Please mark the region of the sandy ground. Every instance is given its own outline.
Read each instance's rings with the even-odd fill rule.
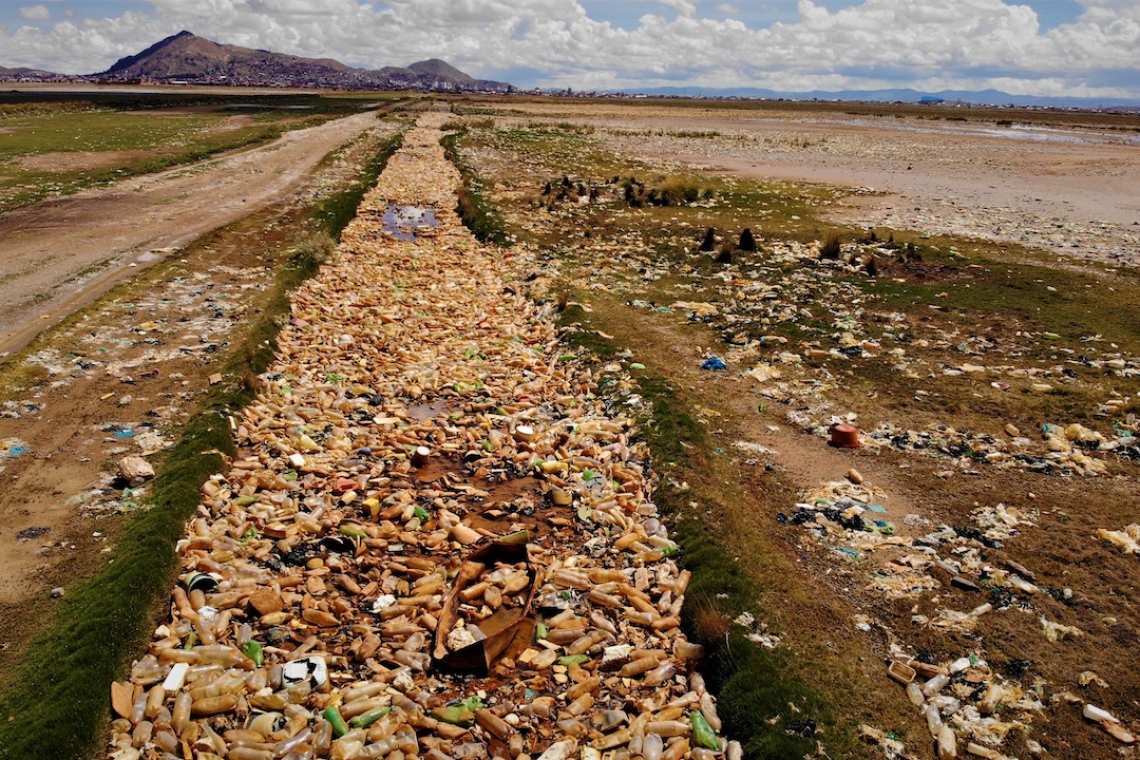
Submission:
[[[839,116],[827,119],[800,117],[776,118],[690,119],[668,114],[633,123],[617,118],[595,120],[609,146],[630,154],[663,158],[723,170],[750,178],[816,182],[860,189],[846,210],[840,208],[834,217],[844,221],[1023,243],[1081,257],[1119,263],[1140,264],[1140,139],[1133,133],[1053,128],[1006,128],[900,118],[870,120]],[[620,134],[622,130],[637,131],[638,125],[666,131],[666,135]],[[668,132],[715,131],[712,137],[678,137]]]
[[[18,209],[0,217],[0,357],[25,345],[39,332],[95,298],[138,269],[155,262],[204,233],[261,209],[294,189],[328,152],[345,144],[376,123],[375,113],[365,113],[332,121],[316,127],[290,132],[272,144],[194,165],[126,181],[104,189],[88,191]]]

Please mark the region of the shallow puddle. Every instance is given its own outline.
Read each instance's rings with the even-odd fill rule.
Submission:
[[[423,403],[408,406],[405,412],[406,417],[421,422],[443,415],[450,413],[450,407],[445,403],[441,401],[435,401],[437,402]]]
[[[382,217],[382,229],[383,233],[401,241],[410,241],[415,239],[418,232],[437,227],[438,223],[433,209],[428,208],[390,204],[385,210]]]

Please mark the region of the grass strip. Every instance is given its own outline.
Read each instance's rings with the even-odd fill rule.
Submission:
[[[277,351],[276,336],[290,308],[289,294],[315,273],[354,211],[367,189],[372,186],[401,140],[397,137],[387,141],[354,184],[324,201],[315,213],[328,237],[323,244],[317,236],[306,237],[275,280],[273,291],[261,316],[231,353],[224,372],[239,381],[217,385],[185,424],[179,442],[163,457],[148,504],[126,526],[105,568],[74,585],[45,629],[32,640],[19,674],[0,697],[0,758],[62,760],[84,758],[95,753],[108,725],[111,681],[121,677],[131,661],[146,646],[154,620],[163,614],[180,564],[174,547],[200,502],[200,487],[212,474],[222,471],[224,456],[236,453],[226,417],[253,401],[256,375],[266,370]]]
[[[456,210],[462,222],[480,242],[508,247],[513,242],[505,228],[505,222],[501,215],[490,203],[483,192],[484,184],[460,155],[459,144],[467,130],[463,130],[446,136],[441,141],[446,156],[459,170],[462,180],[462,185],[457,191],[458,200]]]
[[[61,195],[71,195],[85,189],[105,186],[134,177],[162,172],[180,166],[198,163],[223,153],[262,146],[280,138],[285,132],[316,126],[334,117],[314,116],[282,124],[268,124],[236,132],[231,136],[224,136],[212,143],[197,146],[177,152],[155,156],[138,161],[84,172],[80,178],[59,180],[63,183],[57,192]],[[40,201],[49,195],[48,182],[41,182],[42,187],[15,195],[0,206],[0,211],[8,211]]]
[[[636,373],[637,389],[649,410],[641,422],[639,434],[648,443],[656,471],[667,471],[655,489],[654,502],[671,526],[671,538],[682,548],[675,561],[693,574],[686,595],[682,625],[688,639],[706,647],[700,670],[709,688],[716,694],[724,735],[740,741],[749,760],[784,760],[812,754],[816,747],[808,718],[826,724],[833,723],[825,700],[819,692],[793,675],[795,667],[784,649],[767,649],[747,639],[744,627],[730,623],[746,611],[758,617],[759,588],[733,559],[730,538],[703,514],[705,508],[722,513],[721,505],[709,503],[716,495],[680,488],[679,481],[701,482],[713,466],[711,445],[704,427],[694,418],[666,380],[640,369]],[[621,347],[589,330],[565,330],[563,340],[606,361],[616,357]],[[562,328],[587,321],[587,314],[578,305],[569,305],[559,317]],[[694,497],[704,500],[701,510],[689,506]],[[799,710],[799,720],[789,705]]]
[[[327,234],[339,242],[341,233],[356,214],[357,209],[365,194],[375,185],[384,169],[390,156],[401,147],[404,134],[400,133],[381,143],[376,154],[365,166],[358,180],[350,187],[325,199],[318,208],[315,215],[322,223]]]

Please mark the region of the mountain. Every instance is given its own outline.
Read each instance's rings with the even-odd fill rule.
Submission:
[[[979,91],[949,90],[934,92],[922,92],[912,89],[859,90],[791,92],[754,88],[659,87],[623,91],[623,94],[669,97],[779,99],[800,101],[811,100],[871,102],[897,102],[910,103],[942,101],[951,104],[958,103],[978,105],[1093,109],[1132,108],[1140,106],[1140,101],[1132,99],[1049,96],[1018,96],[992,89]]]
[[[470,83],[475,81],[473,78],[453,67],[449,64],[439,59],[431,59],[411,64],[408,68],[416,72],[427,76],[440,77],[454,81],[465,83]]]
[[[92,76],[102,81],[177,81],[198,84],[222,84],[252,86],[316,87],[344,89],[402,89],[461,92],[510,92],[513,88],[507,83],[475,79],[441,60],[435,59],[414,63],[407,68],[388,67],[378,70],[354,68],[330,58],[314,59],[218,43],[183,31],[155,44],[137,54],[120,59],[106,71]]]
[[[11,68],[0,66],[0,81],[51,81],[65,79],[66,77],[52,72],[24,67]]]

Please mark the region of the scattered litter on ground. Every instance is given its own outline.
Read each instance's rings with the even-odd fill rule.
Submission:
[[[233,423],[241,452],[227,473],[205,483],[201,510],[178,547],[185,575],[173,594],[170,614],[125,683],[114,684],[111,758],[135,760],[152,751],[219,757],[533,757],[556,760],[620,752],[672,760],[721,753],[738,760],[741,747],[720,737],[715,701],[691,666],[701,651],[680,633],[680,611],[689,577],[670,559],[676,550],[650,498],[643,446],[630,441],[629,423],[590,393],[596,378],[584,363],[562,361],[553,329],[524,297],[503,292],[510,257],[482,250],[453,217],[456,174],[439,149],[441,115],[429,115],[412,131],[343,237],[341,256],[294,295],[292,320],[279,337],[280,353],[258,397]],[[378,234],[369,212],[392,204],[435,208],[437,226],[416,229],[411,241]]]

